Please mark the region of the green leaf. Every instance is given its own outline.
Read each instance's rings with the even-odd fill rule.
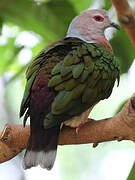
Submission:
[[[75,9],[77,13],[78,13],[85,10],[89,8],[90,6],[94,1],[95,0],[69,0],[69,2],[71,2]]]
[[[5,20],[10,21],[16,24],[26,30],[30,30],[36,32],[36,33],[41,35],[48,43],[52,42],[64,36],[68,26],[73,17],[77,15],[71,3],[66,0],[65,1],[61,0],[57,0],[49,1],[42,3],[39,6],[36,2],[23,0],[21,1],[17,1],[9,6],[7,6],[1,9],[1,15],[5,17]]]
[[[129,175],[127,179],[128,180],[134,180],[135,178],[135,163],[134,163],[131,170]]]
[[[1,34],[3,23],[3,19],[1,15],[0,18],[0,36]]]
[[[18,62],[17,60],[17,56],[20,51],[23,47],[24,46],[19,47],[14,45],[15,43],[15,38],[8,38],[8,40],[7,44],[6,44],[2,46],[1,44],[0,49],[0,59],[1,57],[0,66],[0,74],[4,73],[6,71],[11,70],[15,71],[14,70],[16,71],[19,68],[21,67]]]
[[[104,6],[102,8],[106,10],[109,10],[112,6],[112,4],[110,0],[104,0]]]

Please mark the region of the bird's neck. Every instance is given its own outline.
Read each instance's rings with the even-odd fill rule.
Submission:
[[[93,34],[89,33],[91,34],[87,33],[89,34],[81,34],[77,31],[73,31],[69,33],[68,32],[66,37],[75,37],[80,39],[88,43],[99,43],[103,45],[107,48],[111,50],[112,52],[112,48],[108,40],[105,38],[104,34],[102,34],[98,35],[94,33]]]
[[[92,39],[96,41],[96,42],[101,44],[104,45],[104,46],[112,51],[112,48],[110,43],[109,42],[105,37],[106,36],[97,36],[94,38]]]

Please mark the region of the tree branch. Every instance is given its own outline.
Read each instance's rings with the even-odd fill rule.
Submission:
[[[128,35],[135,49],[135,16],[131,9],[127,0],[112,0],[112,2],[115,7],[117,14],[119,20],[121,24],[124,28]]]
[[[94,143],[94,147],[95,147],[101,142],[116,140],[120,141],[121,140],[130,140],[135,141],[135,94],[134,94],[125,105],[121,111],[120,113],[119,113],[115,116],[111,118],[105,119],[99,121],[89,122],[82,127],[79,132],[79,134],[76,134],[76,132],[74,128],[64,127],[61,132],[59,138],[59,145],[79,144]],[[7,124],[4,129],[0,135],[0,163],[4,162],[14,157],[15,156],[24,149],[25,149],[27,144],[30,133],[29,125],[25,127],[24,129],[22,125],[9,125]]]

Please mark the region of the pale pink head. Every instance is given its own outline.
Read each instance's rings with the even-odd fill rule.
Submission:
[[[119,29],[119,26],[111,21],[108,16],[107,11],[99,9],[94,9],[92,10],[87,10],[83,12],[79,15],[75,17],[72,21],[70,25],[67,33],[67,37],[76,37],[81,39],[87,42],[98,42],[103,44],[107,47],[111,49],[111,47],[109,43],[106,39],[104,35],[104,32],[106,28],[110,27],[114,27],[118,29]]]

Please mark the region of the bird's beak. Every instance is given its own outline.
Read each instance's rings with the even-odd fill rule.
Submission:
[[[120,30],[120,26],[117,24],[113,22],[111,23],[111,27],[113,27],[117,29],[118,30]]]

